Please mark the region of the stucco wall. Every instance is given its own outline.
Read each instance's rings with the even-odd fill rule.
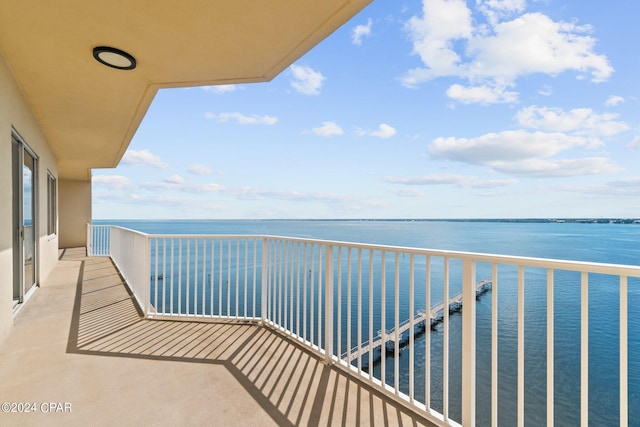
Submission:
[[[4,59],[0,54],[0,340],[4,338],[13,322],[13,262],[12,189],[12,147],[11,143],[12,127],[16,130],[38,157],[37,172],[37,194],[36,205],[39,210],[39,219],[37,223],[38,236],[36,240],[39,244],[38,253],[39,258],[36,276],[37,283],[41,283],[47,278],[57,259],[58,249],[58,235],[47,235],[47,170],[57,177],[58,171],[57,162],[29,106],[25,100]]]
[[[59,180],[59,221],[60,239],[59,244],[61,248],[82,247],[86,247],[86,224],[91,222],[91,181],[83,181]]]

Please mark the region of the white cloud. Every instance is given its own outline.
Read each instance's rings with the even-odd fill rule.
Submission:
[[[496,180],[479,180],[476,176],[453,174],[431,174],[431,175],[399,177],[385,177],[384,180],[389,183],[396,184],[425,186],[423,185],[454,185],[459,187],[472,188],[491,188],[508,186],[516,183],[517,181],[512,179]]]
[[[130,150],[126,151],[122,159],[121,163],[125,165],[136,166],[148,166],[160,169],[167,169],[170,167],[161,160],[159,156],[152,154],[149,150],[143,149],[145,150]]]
[[[505,162],[521,160],[539,157],[548,157],[570,148],[587,145],[588,141],[584,137],[572,136],[561,133],[529,132],[522,130],[516,131],[506,131],[498,133],[490,133],[474,138],[468,138],[440,137],[435,139],[429,147],[428,151],[435,158],[444,159],[479,165],[486,165],[495,162]]]
[[[609,137],[628,130],[629,126],[625,123],[617,120],[618,115],[613,113],[600,114],[588,108],[579,108],[566,111],[559,108],[531,106],[521,109],[515,116],[519,126],[527,129],[489,133],[471,138],[440,137],[433,140],[428,149],[428,153],[435,159],[441,159],[481,166],[487,166],[497,172],[518,176],[537,177],[562,177],[599,174],[621,170],[611,159],[601,154],[593,157],[584,157],[583,153],[577,158],[570,158],[565,152],[578,149],[583,151],[603,146],[599,137]]]
[[[580,135],[590,135],[595,137],[602,136],[611,136],[628,130],[629,126],[625,123],[617,120],[618,114],[611,113],[599,114],[588,108],[578,108],[567,111],[557,108],[532,106],[523,109],[518,112],[516,116],[519,124],[524,127],[555,132],[568,132]]]
[[[640,194],[640,178],[630,178],[597,184],[577,185],[568,185],[555,187],[559,190],[575,193],[582,193],[589,196],[595,196],[599,198],[611,198],[630,197],[637,198]]]
[[[384,123],[381,123],[376,131],[369,131],[362,129],[356,129],[353,134],[360,137],[367,136],[381,138],[385,139],[393,136],[397,133],[396,129],[389,125]]]
[[[484,8],[506,13],[517,12],[521,12],[525,10],[526,4],[526,0],[479,0],[479,2]]]
[[[314,128],[313,127],[312,131],[315,135],[327,137],[342,135],[345,133],[342,128],[334,122],[330,121],[324,121],[320,127]]]
[[[433,174],[431,175],[403,177],[386,177],[385,181],[393,184],[416,185],[430,185],[453,184],[457,184],[470,178],[467,176],[462,175],[440,174]]]
[[[313,70],[312,68],[304,66],[299,66],[294,64],[290,67],[293,74],[293,79],[291,83],[292,87],[300,93],[307,95],[318,95],[325,79],[326,79],[321,73]]]
[[[256,115],[252,115],[248,116],[238,112],[231,112],[217,113],[207,112],[205,114],[205,118],[215,120],[222,123],[228,122],[230,120],[235,120],[238,124],[245,125],[261,124],[268,125],[273,125],[279,121],[276,117],[266,115],[262,116]]]
[[[211,168],[203,165],[197,164],[193,164],[189,166],[187,170],[191,173],[197,175],[206,175],[213,174],[214,172],[215,171]]]
[[[596,54],[594,50],[596,40],[590,36],[591,26],[555,21],[542,13],[522,13],[526,5],[524,1],[500,1],[494,0],[478,2],[478,10],[488,16],[488,24],[476,24],[471,11],[464,0],[423,0],[423,15],[411,17],[406,26],[413,44],[413,52],[420,57],[424,66],[408,70],[401,80],[404,86],[414,87],[423,82],[440,77],[457,77],[468,80],[472,87],[481,87],[500,93],[500,88],[514,86],[519,77],[539,73],[554,76],[566,71],[577,71],[581,76],[590,75],[594,82],[607,80],[613,71],[605,55]],[[471,103],[475,98],[459,91],[461,86],[451,92]],[[513,91],[509,97],[497,98],[495,102],[516,102]],[[485,104],[492,99],[484,95],[474,97]],[[512,20],[509,15],[520,14]]]
[[[184,186],[181,190],[192,193],[217,193],[222,192],[225,190],[223,186],[213,183],[208,183],[204,184],[192,184]]]
[[[358,25],[353,29],[352,36],[352,43],[359,46],[362,42],[363,37],[370,36],[371,34],[372,20],[369,18],[366,25]]]
[[[218,184],[213,183],[201,184],[188,184],[183,181],[179,183],[179,179],[172,180],[173,176],[163,182],[147,183],[141,185],[146,189],[151,190],[163,189],[164,190],[173,190],[188,193],[217,193],[225,191],[224,187]]]
[[[517,176],[542,177],[561,177],[598,174],[619,171],[618,166],[606,157],[591,157],[575,159],[552,159],[551,157],[569,149],[577,147],[590,146],[591,141],[585,137],[568,135],[563,133],[529,132],[522,130],[487,134],[474,138],[438,138],[433,141],[428,150],[432,157],[476,165],[491,167],[494,171]]]
[[[509,103],[513,103],[517,101],[519,93],[511,91],[507,91],[505,87],[487,86],[464,87],[458,84],[453,84],[448,89],[446,93],[449,98],[465,104],[479,103],[480,104]]]
[[[423,0],[423,17],[411,17],[406,25],[413,42],[413,52],[419,56],[426,67],[410,70],[404,78],[403,83],[407,86],[412,87],[424,81],[441,76],[452,75],[459,75],[461,57],[454,51],[453,42],[462,39],[470,39],[472,32],[471,11],[467,8],[465,0]]]
[[[228,84],[224,85],[220,85],[204,86],[199,87],[204,91],[213,93],[218,94],[228,93],[236,91],[238,88],[238,86],[234,84]]]
[[[553,90],[551,86],[547,85],[545,85],[538,90],[538,94],[542,95],[543,96],[550,96],[553,94]]]
[[[615,106],[626,101],[625,100],[624,98],[620,96],[612,95],[605,102],[605,106],[612,107],[610,106]]]
[[[613,71],[605,56],[593,53],[595,40],[588,35],[592,28],[571,23],[555,22],[545,15],[538,13],[527,13],[514,20],[497,24],[493,36],[473,38],[468,47],[470,54],[475,56],[468,69],[473,76],[481,76],[512,80],[520,76],[536,73],[555,75],[568,70],[592,74],[592,80],[597,82],[606,80]]]
[[[628,143],[626,147],[630,149],[636,149],[640,150],[640,136],[636,136],[630,143]]]
[[[155,190],[159,189],[168,190],[178,190],[182,187],[181,186],[174,183],[162,182],[163,183],[154,182],[152,183],[149,182],[141,184],[141,187],[146,189],[149,190]]]
[[[396,195],[400,197],[424,197],[425,193],[415,188],[404,188],[400,189],[392,190],[391,192]]]
[[[137,194],[130,191],[124,191],[114,192],[110,191],[96,191],[92,193],[93,201],[94,203],[98,203],[101,201],[113,201],[119,203],[137,203],[142,200],[144,200],[144,198]]]
[[[385,139],[393,136],[397,133],[396,129],[389,125],[382,123],[381,125],[380,123],[378,130],[369,133],[370,136],[377,137]]]
[[[614,181],[606,183],[607,187],[613,191],[617,195],[640,195],[640,178],[629,178],[631,179],[626,179]]]
[[[185,181],[181,176],[177,175],[173,175],[164,179],[165,184],[166,183],[182,185]]]
[[[108,189],[122,190],[131,188],[133,185],[128,177],[117,175],[93,175],[92,178],[92,183],[98,185],[104,186]]]
[[[491,162],[490,165],[493,169],[499,172],[520,176],[533,177],[567,177],[585,175],[595,175],[599,174],[620,171],[619,167],[609,159],[602,157],[590,157],[592,158],[568,159],[561,159],[557,160],[549,159],[529,159],[513,162]]]
[[[333,215],[336,212],[348,212],[364,210],[368,210],[380,207],[380,203],[369,198],[362,199],[348,195],[332,193],[312,192],[300,192],[293,190],[275,190],[261,189],[250,187],[243,187],[231,190],[228,192],[234,195],[237,199],[249,201],[271,199],[280,200],[289,202],[308,203],[321,203],[329,206]]]
[[[485,14],[490,22],[494,24],[501,18],[517,13],[523,12],[526,7],[526,0],[479,0],[477,1],[480,11]]]
[[[488,180],[480,181],[474,180],[471,182],[466,184],[467,187],[474,188],[496,188],[510,186],[518,183],[518,181],[514,179],[498,179],[496,180]]]

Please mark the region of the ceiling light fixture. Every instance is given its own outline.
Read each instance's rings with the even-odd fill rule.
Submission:
[[[122,70],[130,70],[136,68],[136,59],[131,55],[121,50],[112,47],[102,46],[98,46],[93,49],[93,57],[99,62],[110,67]]]

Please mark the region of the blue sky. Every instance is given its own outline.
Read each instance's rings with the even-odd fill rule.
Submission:
[[[117,169],[93,170],[93,218],[205,219],[266,218],[486,218],[537,217],[640,217],[640,59],[635,44],[640,38],[640,28],[634,21],[640,14],[640,2],[618,2],[539,0],[377,0],[269,83],[160,90]]]

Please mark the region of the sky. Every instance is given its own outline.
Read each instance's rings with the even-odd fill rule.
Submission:
[[[431,218],[503,218],[640,217],[640,57],[638,53],[640,2],[625,0],[606,2],[591,0],[376,0],[270,82],[160,90],[117,168],[93,170],[93,218],[104,219]]]

